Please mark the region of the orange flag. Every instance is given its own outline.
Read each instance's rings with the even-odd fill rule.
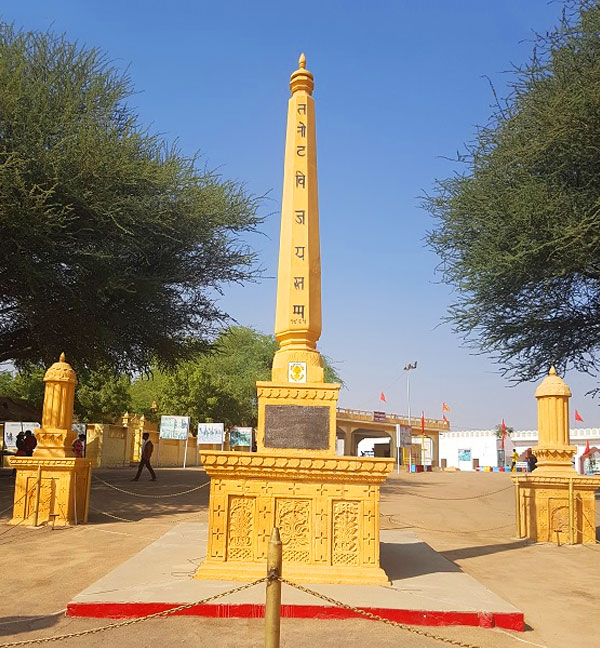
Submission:
[[[380,395],[380,400],[383,402],[387,402],[386,399],[384,392],[382,391]]]
[[[445,415],[443,413],[443,420],[445,423],[449,423],[449,421]]]
[[[584,422],[583,418],[581,416],[577,410],[576,408],[575,410],[575,421],[582,422]]]
[[[442,411],[449,412],[451,412],[451,410],[445,402],[442,402]]]

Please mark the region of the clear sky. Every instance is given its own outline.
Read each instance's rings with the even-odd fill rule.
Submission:
[[[448,176],[454,168],[443,156],[452,156],[488,117],[493,97],[485,75],[489,76],[502,96],[511,63],[525,62],[531,50],[532,29],[543,33],[557,21],[562,5],[544,0],[377,0],[229,1],[179,0],[10,0],[3,3],[1,18],[28,29],[52,29],[82,43],[103,48],[117,66],[127,67],[138,93],[132,100],[144,122],[170,139],[178,138],[184,152],[200,151],[206,166],[219,169],[224,176],[245,182],[249,192],[268,195],[261,212],[267,217],[260,234],[250,238],[270,278],[250,287],[228,287],[221,306],[240,323],[271,334],[274,325],[275,283],[288,83],[302,50],[315,77],[323,285],[323,334],[318,348],[334,361],[347,386],[340,395],[340,406],[407,412],[404,364],[417,359],[419,368],[411,372],[411,412],[441,418],[442,400],[453,409],[449,417],[454,429],[491,427],[503,419],[518,429],[536,427],[535,384],[511,387],[488,358],[471,355],[447,326],[439,324],[453,295],[435,276],[436,257],[424,247],[423,237],[433,222],[419,204],[419,196],[431,189],[435,178]],[[598,426],[597,405],[584,393],[594,386],[594,379],[571,372],[566,377],[574,393],[570,409],[578,409],[588,427]],[[378,400],[382,389],[388,398],[386,406]]]

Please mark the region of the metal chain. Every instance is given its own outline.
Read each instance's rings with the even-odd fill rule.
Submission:
[[[401,520],[399,522],[405,526],[399,528],[411,528],[433,532],[451,533],[458,534],[483,533],[484,532],[498,530],[514,526],[514,522],[499,526],[484,529],[466,530],[436,529],[429,528],[408,523]],[[393,514],[380,514],[383,516],[388,518],[394,524]]]
[[[169,616],[177,612],[221,598],[244,590],[266,581],[268,577],[263,577],[250,583],[245,584],[227,591],[190,603],[171,608],[163,611],[154,613],[141,617],[77,632],[67,634],[57,635],[0,644],[0,648],[12,648],[21,646],[45,643],[95,634],[109,630],[120,628],[136,624],[150,619]]]
[[[388,619],[368,611],[350,605],[306,587],[287,580],[280,577],[280,581],[298,590],[323,600],[337,607],[343,608],[375,621],[378,621],[399,628],[411,633],[462,648],[483,648],[474,644],[436,635],[432,633],[413,626],[408,625]]]
[[[199,486],[183,491],[176,493],[152,495],[138,493],[121,488],[109,483],[95,475],[94,474],[93,479],[98,481],[112,489],[136,497],[152,499],[158,499],[169,498],[187,494],[204,488],[210,484],[210,480]]]
[[[410,496],[426,499],[440,501],[460,501],[478,499],[482,498],[514,488],[512,484],[508,486],[494,491],[487,492],[481,495],[464,497],[455,497],[445,498],[433,497],[416,493],[407,492],[403,494]]]

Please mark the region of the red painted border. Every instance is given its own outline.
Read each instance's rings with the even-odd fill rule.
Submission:
[[[361,609],[394,621],[411,625],[436,626],[462,625],[489,628],[495,627],[524,632],[524,617],[521,612],[507,613],[416,610],[361,607]],[[158,612],[164,611],[182,604],[170,603],[129,603],[125,602],[113,603],[80,603],[70,602],[67,607],[66,616],[74,617],[107,618],[119,619],[126,618],[137,618]],[[192,616],[222,618],[264,618],[264,604],[246,604],[220,604],[216,605],[202,604],[174,613],[173,616]],[[344,608],[312,605],[281,605],[281,616],[288,618],[305,618],[332,619],[365,618]]]

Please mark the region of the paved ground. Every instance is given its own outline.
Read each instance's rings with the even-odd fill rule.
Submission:
[[[507,648],[531,645],[553,648],[595,648],[598,644],[597,614],[600,607],[600,546],[580,547],[528,544],[514,539],[513,495],[508,475],[489,473],[435,473],[393,476],[382,489],[382,528],[411,526],[422,539],[484,585],[524,611],[530,629],[524,633],[468,628],[423,628],[432,633],[487,648]],[[207,521],[207,488],[174,498],[148,499],[131,496],[94,482],[90,524],[71,529],[32,529],[4,526],[9,512],[0,513],[0,549],[4,568],[0,609],[0,646],[5,642],[73,632],[105,624],[97,620],[64,618],[62,611],[69,599],[160,536],[175,523],[186,521]],[[172,646],[248,647],[262,644],[263,620],[176,618],[152,620],[84,638],[56,642],[62,646],[101,647],[107,643],[132,648]],[[369,645],[429,648],[445,644],[366,620],[327,621],[287,619],[282,622],[282,646],[333,645],[343,642],[347,648]],[[101,470],[95,474],[119,487],[147,495],[175,493],[205,483],[206,476],[200,469],[162,470],[157,482],[130,483],[131,470]],[[0,511],[12,501],[12,481],[6,472],[0,474]],[[191,573],[204,556],[199,555],[189,561]]]

